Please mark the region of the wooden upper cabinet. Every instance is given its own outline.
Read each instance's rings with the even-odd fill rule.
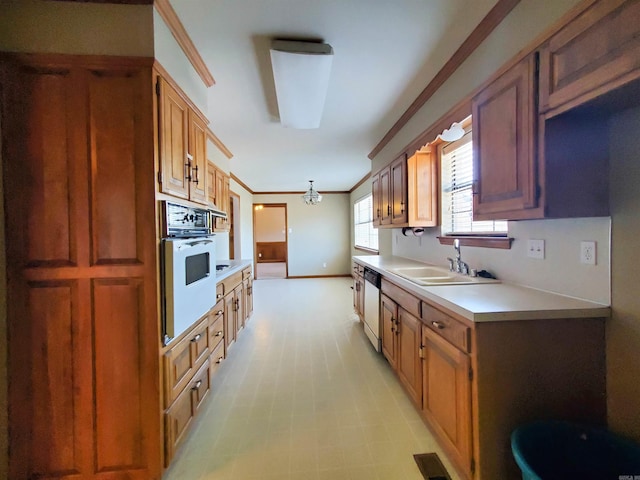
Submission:
[[[207,187],[207,128],[205,122],[200,119],[193,111],[189,111],[189,149],[191,157],[191,166],[190,199],[195,202],[205,204],[207,203],[207,196],[208,192]]]
[[[189,199],[188,160],[189,114],[187,104],[177,92],[163,79],[159,76],[160,92],[159,104],[160,112],[159,117],[160,121],[159,132],[160,171],[161,175],[160,190],[164,193],[185,199]]]
[[[640,38],[637,33],[640,23],[640,1],[609,0],[595,2],[553,36],[542,46],[540,54],[540,111],[556,114],[574,107],[628,83],[640,78]]]
[[[391,175],[390,166],[388,166],[380,171],[379,178],[380,200],[380,207],[381,211],[380,216],[380,225],[391,225]]]
[[[394,225],[407,224],[407,167],[406,156],[404,153],[399,157],[393,161],[390,167],[391,193],[391,223]]]
[[[437,155],[429,149],[423,150],[417,152],[407,160],[408,208],[408,224],[412,227],[430,227],[438,225],[439,213],[439,194],[438,171],[438,162]]]
[[[211,162],[207,160],[207,199],[208,203],[215,204],[216,194],[216,169],[215,165]]]
[[[374,175],[372,177],[373,209],[374,226],[383,226],[394,227],[407,225],[407,171],[406,156],[404,153]]]
[[[381,223],[381,194],[380,173],[377,173],[371,177],[372,190],[373,212],[373,226],[379,226]]]
[[[508,219],[515,215],[522,215],[522,211],[535,208],[537,204],[536,145],[537,140],[536,83],[536,72],[537,54],[532,54],[513,67],[473,98],[472,105],[474,172],[474,187],[473,204],[474,220]]]
[[[160,170],[159,174],[160,192],[202,204],[207,204],[207,160],[206,151],[207,145],[206,122],[193,110],[179,93],[162,77],[158,76],[159,92],[159,136]]]

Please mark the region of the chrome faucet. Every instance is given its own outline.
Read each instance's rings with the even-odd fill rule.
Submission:
[[[465,275],[469,275],[470,269],[468,264],[462,260],[461,255],[460,242],[457,238],[453,240],[453,245],[456,252],[456,256],[455,260],[449,257],[447,259],[449,263],[449,267],[450,271],[454,271],[461,274]]]

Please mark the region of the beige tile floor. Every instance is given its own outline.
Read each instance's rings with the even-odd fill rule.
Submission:
[[[459,480],[446,458],[423,423],[383,357],[373,350],[353,312],[351,283],[349,278],[327,278],[323,279],[258,280],[254,282],[254,314],[215,377],[209,399],[187,440],[165,476],[165,480],[251,480],[255,479],[304,480],[401,480],[423,479],[412,457],[414,453],[437,452],[454,480]]]

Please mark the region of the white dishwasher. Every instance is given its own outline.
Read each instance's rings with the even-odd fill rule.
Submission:
[[[365,333],[373,345],[377,352],[381,352],[381,342],[379,337],[380,327],[380,289],[381,275],[376,271],[365,268],[364,273],[365,284],[364,295],[364,329]]]

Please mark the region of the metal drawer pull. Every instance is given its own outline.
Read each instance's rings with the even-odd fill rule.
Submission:
[[[216,299],[222,298],[223,295],[221,294],[217,294],[216,297]]]
[[[202,385],[202,381],[200,380],[198,380],[195,384],[193,388],[191,389],[194,390],[199,390],[200,386]]]
[[[445,325],[440,322],[436,321],[431,321],[432,325],[438,329],[444,329],[445,327]]]
[[[219,337],[223,335],[223,331],[219,331],[214,334],[216,335],[214,336]]]
[[[201,336],[201,334],[198,334],[190,341],[194,342],[198,342],[200,340]]]
[[[224,356],[223,358],[222,356],[218,358],[216,362],[216,364],[218,364],[222,363]]]
[[[223,310],[220,310],[216,312],[216,316],[219,316],[223,314],[224,313]]]

